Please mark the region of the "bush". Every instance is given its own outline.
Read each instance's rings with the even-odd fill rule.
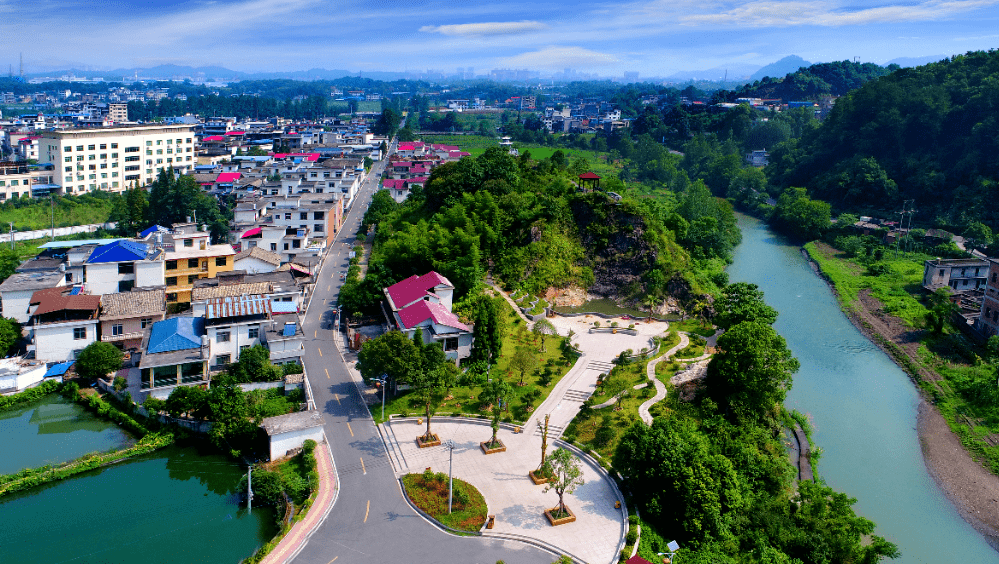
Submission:
[[[123,356],[121,350],[109,343],[99,341],[90,344],[80,352],[75,365],[76,372],[82,377],[90,379],[103,378],[110,373],[121,369]]]
[[[626,534],[626,545],[630,546],[635,544],[638,540],[638,536],[637,531],[633,525]]]

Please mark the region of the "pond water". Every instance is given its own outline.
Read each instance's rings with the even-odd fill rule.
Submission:
[[[0,474],[10,474],[24,469],[65,462],[91,452],[113,450],[134,444],[134,438],[112,423],[96,417],[79,405],[55,393],[36,401],[5,411],[0,411],[0,461]]]
[[[256,507],[250,515],[235,490],[245,469],[228,458],[194,446],[172,446],[153,453],[0,499],[0,562],[7,564],[67,563],[164,564],[213,563],[234,564],[247,557],[276,533],[273,509]]]
[[[572,307],[564,306],[556,306],[551,309],[558,313],[599,313],[616,316],[625,315],[636,317],[647,317],[649,312],[643,312],[639,310],[618,305],[614,300],[605,298],[590,300],[579,306]]]
[[[738,216],[743,239],[728,270],[731,282],[755,282],[765,293],[766,301],[780,313],[775,326],[801,364],[784,405],[809,415],[815,428],[814,441],[824,452],[817,467],[820,475],[832,487],[859,499],[855,511],[877,523],[876,533],[897,544],[903,556],[896,563],[999,563],[999,556],[960,515],[927,473],[915,427],[919,396],[905,373],[867,339],[846,318],[824,280],[816,276],[796,245],[789,244],[756,219]]]

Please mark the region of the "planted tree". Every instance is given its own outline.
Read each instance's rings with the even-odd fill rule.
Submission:
[[[410,382],[414,389],[415,396],[424,408],[426,420],[426,433],[420,438],[424,442],[430,442],[436,440],[436,436],[431,431],[431,419],[438,407],[447,395],[451,387],[455,384],[457,371],[453,364],[443,363],[434,369],[426,372],[420,371],[413,375]]]
[[[84,378],[102,378],[114,371],[121,369],[123,356],[121,351],[112,344],[104,342],[94,342],[84,348],[77,358],[75,366],[77,373]]]
[[[545,472],[549,479],[545,486],[544,493],[553,490],[559,495],[559,506],[550,512],[556,520],[570,515],[564,501],[564,494],[573,492],[575,488],[584,483],[580,461],[568,450],[560,447],[547,458]]]
[[[532,351],[526,347],[517,347],[516,351],[510,362],[510,368],[520,372],[519,386],[525,386],[524,377],[526,373],[531,371],[536,366],[537,361]]]
[[[715,302],[714,306],[717,312],[714,321],[720,328],[727,329],[743,321],[754,321],[771,325],[776,321],[777,311],[765,303],[763,292],[754,284],[742,282],[738,282],[729,285],[724,288],[721,299]]]
[[[502,408],[512,390],[511,386],[502,378],[493,378],[486,386],[483,393],[492,403],[492,420],[491,424],[492,430],[492,436],[486,447],[491,448],[500,446],[497,436]]]
[[[532,332],[541,339],[541,352],[546,352],[546,348],[545,344],[547,336],[558,334],[555,328],[547,319],[543,318],[536,321],[532,329]]]

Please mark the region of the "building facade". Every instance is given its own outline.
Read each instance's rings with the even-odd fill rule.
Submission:
[[[53,179],[66,195],[97,190],[120,192],[135,183],[143,187],[154,181],[160,169],[173,169],[183,172],[193,169],[195,162],[195,147],[196,141],[193,125],[142,125],[135,126],[47,131],[39,139],[39,160],[56,165],[58,173]]]

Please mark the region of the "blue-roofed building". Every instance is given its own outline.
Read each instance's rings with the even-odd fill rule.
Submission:
[[[120,239],[99,246],[92,251],[86,261],[86,283],[90,292],[94,294],[105,294],[130,291],[134,287],[147,287],[162,286],[164,282],[164,252],[153,244],[129,239]]]
[[[159,225],[153,225],[143,230],[139,235],[139,239],[147,239],[151,234],[156,233],[170,233],[170,229]]]
[[[154,323],[147,331],[143,339],[142,349],[143,353],[139,362],[140,390],[154,392],[158,396],[168,394],[170,389],[179,385],[191,385],[208,384],[208,369],[209,344],[206,338],[205,321],[204,317],[175,317]]]

